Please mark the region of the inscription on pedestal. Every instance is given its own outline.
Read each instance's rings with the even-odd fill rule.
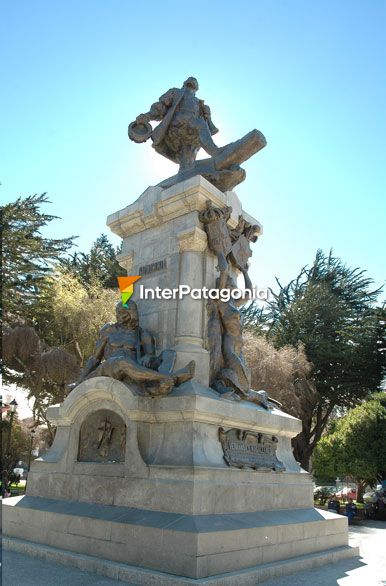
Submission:
[[[103,463],[112,462],[123,462],[125,459],[126,435],[126,425],[120,416],[112,411],[106,410],[99,410],[87,416],[80,428],[78,456],[78,461],[87,462],[98,462]]]
[[[278,438],[271,435],[233,428],[227,431],[220,427],[219,432],[219,437],[224,453],[224,459],[229,466],[239,468],[250,468],[261,471],[284,471],[285,467],[277,458],[276,453]]]
[[[166,269],[167,267],[167,263],[166,259],[164,259],[153,263],[141,266],[140,266],[138,271],[141,276],[144,276],[150,273]]]

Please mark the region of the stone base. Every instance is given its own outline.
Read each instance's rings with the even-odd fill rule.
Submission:
[[[72,502],[26,496],[7,499],[4,504],[4,520],[7,536],[20,538],[74,552],[195,579],[252,568],[259,564],[265,565],[320,552],[330,552],[334,548],[345,548],[347,544],[347,518],[314,509],[272,511],[219,515],[183,515],[122,507]]]
[[[197,580],[232,572],[245,571],[258,565],[275,564],[309,554],[318,556],[335,548],[346,548],[348,541],[347,518],[314,509],[312,480],[294,459],[290,439],[300,431],[300,421],[277,409],[269,411],[255,404],[222,399],[212,390],[194,381],[190,381],[173,390],[169,396],[160,398],[139,396],[135,389],[108,377],[98,377],[86,381],[73,390],[61,406],[49,408],[48,416],[57,429],[55,440],[51,449],[44,457],[33,462],[29,476],[26,497],[4,499],[4,535],[116,563],[138,566],[150,570]],[[273,439],[280,471],[273,470],[265,465],[257,469],[228,466],[221,438],[223,430],[231,430],[231,444],[246,467],[252,461],[258,468]],[[121,445],[121,451],[105,452],[103,461],[98,461],[101,429],[99,419],[114,424],[112,437]],[[244,432],[268,439],[256,453],[243,443]],[[91,422],[84,437],[81,432],[91,416]],[[86,438],[87,451],[82,448],[82,437]]]
[[[258,583],[296,573],[302,571],[327,565],[359,555],[359,549],[346,546],[336,547],[319,553],[303,555],[286,561],[262,564],[237,572],[233,572],[196,580],[145,569],[86,555],[79,554],[48,546],[33,543],[29,541],[11,538],[3,538],[3,545],[4,549],[38,557],[44,560],[76,568],[139,586],[171,586],[201,584],[208,586],[254,586]]]

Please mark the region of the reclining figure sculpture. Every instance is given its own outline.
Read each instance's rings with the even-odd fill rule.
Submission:
[[[154,337],[147,331],[139,327],[139,321],[137,305],[131,300],[126,304],[118,303],[116,307],[116,324],[105,324],[100,331],[100,335],[96,343],[94,354],[89,358],[77,384],[94,377],[107,376],[128,383],[135,383],[139,388],[141,393],[154,396],[163,396],[169,394],[173,387],[193,378],[195,370],[195,362],[191,361],[183,368],[173,372],[176,359],[176,351],[167,349],[157,356],[155,352],[155,344]]]

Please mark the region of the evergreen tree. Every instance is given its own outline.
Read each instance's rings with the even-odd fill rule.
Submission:
[[[303,345],[307,359],[313,364],[311,379],[317,390],[314,402],[302,416],[303,430],[293,441],[295,456],[307,470],[312,451],[320,438],[334,410],[353,407],[375,389],[379,389],[385,374],[385,342],[384,325],[386,316],[384,307],[378,309],[374,305],[381,290],[371,290],[372,280],[366,276],[364,271],[347,267],[330,253],[326,256],[320,249],[311,268],[303,268],[297,278],[284,287],[277,279],[279,293],[272,292],[273,299],[269,302],[267,310],[256,317],[255,326],[258,333],[264,332],[277,349],[290,345],[296,347]]]
[[[59,239],[46,238],[42,234],[42,229],[49,223],[58,217],[40,211],[41,206],[49,202],[46,194],[29,196],[25,198],[18,198],[15,202],[7,204],[1,208],[3,237],[2,246],[2,266],[3,276],[2,289],[4,320],[10,324],[15,323],[27,323],[32,324],[34,320],[34,313],[33,306],[38,296],[47,283],[46,278],[52,271],[53,264],[73,246],[74,237]]]
[[[85,359],[91,353],[98,331],[103,324],[113,317],[118,293],[104,287],[117,287],[116,276],[119,272],[114,249],[105,236],[98,238],[89,255],[83,255],[87,262],[78,267],[78,276],[62,270],[60,263],[66,253],[73,244],[74,238],[56,239],[45,238],[40,231],[57,217],[41,212],[41,206],[49,201],[45,194],[18,199],[2,208],[3,232],[3,285],[4,317],[3,338],[4,382],[26,389],[33,400],[34,420],[39,423],[46,422],[52,437],[52,430],[46,418],[46,410],[50,404],[62,401],[68,392],[68,384],[76,379]],[[87,283],[87,287],[82,282],[81,276]]]
[[[119,265],[116,256],[119,252],[108,240],[107,236],[103,234],[96,239],[93,244],[89,253],[82,253],[76,252],[66,259],[62,259],[61,263],[64,268],[78,278],[81,283],[87,287],[92,287],[97,284],[105,288],[117,289],[117,276],[121,276],[126,274],[125,270]]]

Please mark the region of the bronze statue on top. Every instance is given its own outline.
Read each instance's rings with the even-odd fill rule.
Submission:
[[[129,137],[134,141],[140,143],[152,138],[153,142],[153,147],[157,152],[180,165],[178,174],[160,183],[160,187],[169,187],[178,182],[196,175],[202,175],[222,191],[230,190],[245,179],[245,172],[239,165],[266,145],[265,137],[258,130],[253,130],[239,140],[222,147],[216,145],[211,137],[219,131],[212,122],[210,108],[195,96],[199,86],[195,77],[189,77],[184,83],[182,88],[171,88],[155,102],[147,113],[141,114],[129,126]],[[200,148],[204,149],[211,158],[197,161],[196,157]],[[149,123],[152,120],[161,122],[154,130]]]
[[[160,355],[156,356],[154,337],[148,332],[139,327],[139,322],[137,306],[131,299],[126,306],[119,302],[116,307],[117,322],[113,324],[107,324],[101,329],[94,353],[88,361],[77,384],[89,378],[100,376],[106,376],[129,383],[136,383],[144,394],[155,396],[167,395],[173,387],[193,378],[195,370],[195,362],[192,361],[180,370],[173,371],[177,353],[173,350],[164,350]]]

